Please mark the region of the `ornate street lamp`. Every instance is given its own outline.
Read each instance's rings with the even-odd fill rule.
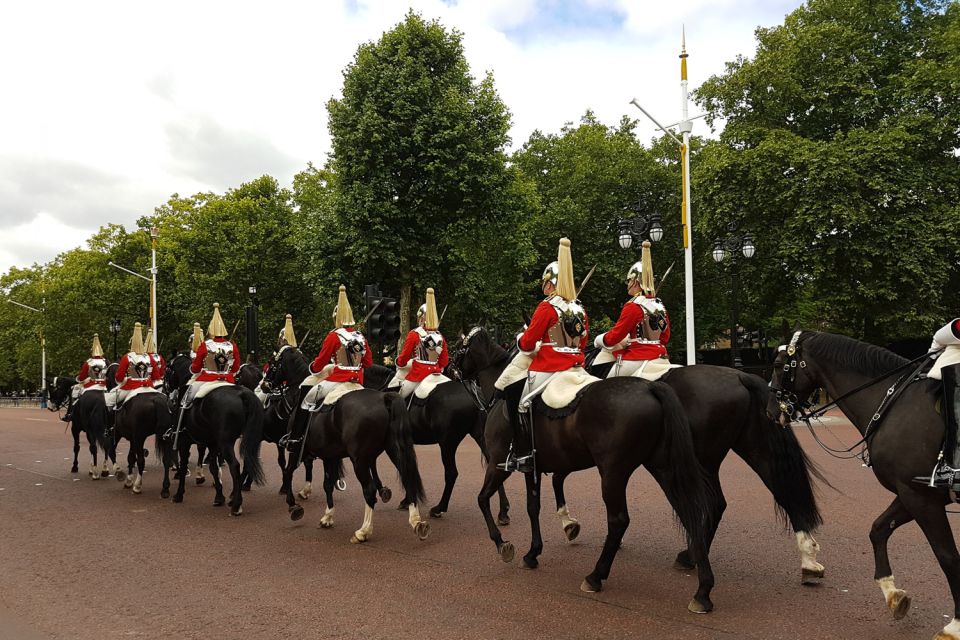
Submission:
[[[633,246],[634,242],[641,242],[648,238],[654,243],[658,242],[663,238],[664,232],[661,221],[661,215],[656,213],[641,214],[631,218],[619,219],[617,227],[617,240],[621,249],[628,250]]]
[[[731,327],[730,331],[731,363],[734,368],[742,368],[743,364],[740,358],[737,329],[739,325],[738,318],[739,256],[741,255],[746,259],[750,259],[756,254],[756,246],[750,233],[737,234],[737,223],[731,222],[727,226],[728,236],[715,239],[711,253],[713,260],[720,265],[729,258],[731,278]]]
[[[113,361],[116,362],[118,361],[118,353],[117,340],[121,327],[121,323],[119,318],[115,318],[110,320],[110,332],[113,336]]]

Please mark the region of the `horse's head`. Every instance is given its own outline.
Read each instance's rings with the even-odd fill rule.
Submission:
[[[803,347],[807,336],[803,331],[798,330],[793,334],[788,343],[781,345],[774,361],[770,387],[773,392],[769,397],[767,408],[767,416],[777,420],[783,426],[796,419],[810,406],[809,399],[815,390],[820,386],[815,377],[815,367],[806,359]]]
[[[164,384],[168,394],[176,390],[181,389],[186,386],[192,374],[190,368],[192,362],[190,356],[186,354],[181,353],[172,357],[168,363],[164,377]]]
[[[108,366],[104,373],[106,382],[106,386],[108,390],[112,390],[117,385],[116,378],[116,373],[119,367],[119,363],[115,362],[108,365]]]
[[[494,342],[487,330],[481,326],[474,327],[456,343],[451,353],[450,362],[456,369],[462,378],[467,380],[474,379],[480,371],[502,360],[507,356],[507,352]]]
[[[298,386],[309,373],[307,357],[296,347],[284,346],[275,356],[271,362],[265,377],[271,386],[280,385],[291,385]]]
[[[57,376],[47,382],[49,402],[47,408],[52,411],[58,411],[69,399],[72,387],[76,384],[76,380],[72,378],[63,376]]]

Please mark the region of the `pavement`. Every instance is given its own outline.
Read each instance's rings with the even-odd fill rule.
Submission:
[[[231,518],[226,507],[214,508],[211,482],[198,488],[190,477],[183,505],[159,498],[161,475],[151,454],[141,495],[134,495],[113,478],[92,482],[84,472],[90,463],[84,440],[78,474],[71,474],[72,443],[54,414],[36,409],[0,409],[0,640],[151,638],[363,638],[367,640],[421,638],[685,638],[754,639],[929,638],[952,618],[952,603],[945,579],[915,523],[898,529],[889,546],[897,584],[913,597],[913,607],[905,620],[894,622],[874,581],[869,526],[893,499],[858,460],[837,460],[822,452],[804,427],[795,428],[801,443],[835,488],[819,488],[825,525],[816,533],[827,575],[820,586],[802,587],[795,539],[775,519],[772,498],[752,471],[732,454],[721,469],[728,506],[711,555],[717,580],[713,614],[693,615],[685,608],[696,588],[696,576],[671,568],[682,542],[663,494],[645,471],[639,469],[630,483],[631,524],[602,593],[585,594],[578,587],[598,558],[606,527],[596,470],[577,473],[567,481],[568,506],[583,528],[576,542],[566,542],[554,512],[552,490],[545,488],[542,514],[545,548],[538,570],[521,568],[530,537],[521,478],[512,477],[507,484],[513,522],[503,532],[518,548],[513,564],[501,563],[475,502],[483,474],[478,447],[465,441],[457,455],[460,475],[448,513],[433,521],[429,539],[419,542],[407,523],[407,514],[394,509],[400,493],[393,469],[384,458],[380,476],[394,491],[393,503],[376,506],[373,539],[360,546],[348,541],[364,517],[357,482],[348,471],[346,492],[336,494],[336,524],[331,530],[317,527],[324,506],[318,493],[305,503],[306,517],[292,523],[281,496],[273,446],[265,445],[262,454],[269,484],[245,495],[243,517]],[[429,501],[441,495],[443,473],[438,447],[417,447]],[[815,427],[824,443],[842,449],[859,438],[843,418],[834,417]]]

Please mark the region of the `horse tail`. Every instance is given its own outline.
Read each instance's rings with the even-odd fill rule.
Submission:
[[[104,452],[108,456],[116,439],[115,434],[109,439],[107,437],[108,411],[104,402],[95,402],[87,417],[86,429],[93,437],[96,443]],[[76,401],[79,403],[83,396]]]
[[[765,444],[764,456],[770,463],[770,489],[774,497],[777,516],[785,525],[791,524],[795,531],[812,531],[822,524],[822,517],[818,508],[811,480],[812,475],[829,486],[829,482],[818,467],[808,457],[800,445],[792,428],[782,427],[773,419],[768,416],[766,409],[769,390],[759,377],[741,373],[740,382],[750,393],[750,408],[747,425],[760,433],[761,442]]]
[[[710,495],[705,480],[705,474],[696,456],[691,431],[685,410],[673,389],[664,382],[650,382],[651,391],[660,403],[663,411],[663,433],[659,445],[662,460],[666,462],[667,468],[658,474],[659,483],[673,506],[676,514],[685,531],[691,549],[705,549],[711,527],[711,505],[714,498]]]
[[[165,434],[172,429],[172,418],[166,398],[160,394],[153,394],[153,400],[155,415],[155,425],[154,442],[155,454],[158,460],[162,463],[166,460],[166,451],[171,450],[172,446],[164,438]]]
[[[256,484],[261,486],[265,484],[265,477],[260,458],[260,448],[263,436],[263,426],[264,414],[262,406],[254,393],[242,386],[240,395],[246,416],[246,421],[242,429],[240,450],[243,461],[243,473]]]
[[[417,505],[425,500],[425,492],[418,468],[411,430],[405,405],[398,393],[384,393],[384,402],[389,415],[389,430],[387,448],[388,454],[395,463],[407,498],[413,499]]]

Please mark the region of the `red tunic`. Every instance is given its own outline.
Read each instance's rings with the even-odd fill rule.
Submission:
[[[436,364],[429,364],[413,358],[415,352],[420,343],[421,337],[418,331],[414,329],[409,332],[401,352],[396,359],[397,367],[404,367],[412,360],[411,368],[405,379],[411,382],[419,382],[429,375],[442,372],[449,362],[445,339],[443,339],[443,347]]]
[[[191,367],[191,372],[198,375],[196,380],[201,382],[212,381],[223,381],[235,383],[234,374],[239,370],[241,362],[238,348],[236,344],[231,342],[233,353],[233,363],[229,372],[219,373],[203,371],[203,362],[208,352],[206,346],[206,342],[202,342],[198,348]],[[227,339],[223,337],[217,337],[212,339],[217,343],[227,342]]]
[[[95,386],[105,384],[106,380],[105,378],[95,379],[90,377],[90,369],[89,364],[90,360],[89,359],[82,364],[82,365],[77,378],[85,389]],[[106,371],[106,367],[103,368],[103,375]],[[106,364],[105,359],[103,364]]]
[[[341,346],[341,341],[336,330],[329,332],[318,355],[310,366],[310,371],[315,374],[321,372],[324,367],[332,362],[336,366],[326,380],[332,382],[355,382],[359,384],[363,384],[363,369],[372,365],[372,354],[369,348],[365,349],[361,362],[361,368],[357,369],[339,367],[335,357]]]
[[[153,364],[154,370],[158,372],[158,376],[161,380],[164,378],[166,365],[164,358],[160,355],[155,353],[150,353],[152,354],[148,354]]]
[[[645,316],[643,308],[631,300],[624,305],[617,323],[603,337],[603,344],[608,347],[612,347],[628,337],[633,340],[638,338],[637,327],[643,321]],[[670,328],[669,319],[667,315],[667,325],[659,338],[659,344],[649,343],[629,342],[624,348],[613,351],[614,355],[628,361],[650,360],[668,356],[665,346],[670,339]]]
[[[128,378],[127,374],[129,367],[129,353],[122,357],[115,375],[116,382],[121,385],[119,389],[126,390],[131,390],[143,387],[152,387],[154,381],[162,380],[158,377],[156,369],[152,367],[149,377],[143,379],[137,378]]]
[[[588,327],[580,343],[580,349],[574,353],[559,352],[550,344],[549,329],[559,321],[556,309],[548,299],[542,301],[536,309],[527,330],[518,338],[518,347],[525,352],[532,352],[536,347],[538,341],[543,343],[534,357],[529,370],[539,372],[554,372],[567,370],[575,366],[583,366],[585,360],[584,351],[588,338]],[[586,317],[583,323],[588,326]]]

